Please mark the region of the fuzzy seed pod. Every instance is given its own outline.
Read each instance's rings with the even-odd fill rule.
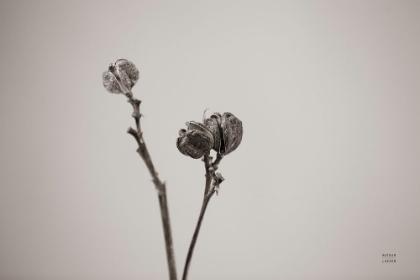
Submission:
[[[179,137],[176,144],[179,151],[183,154],[191,157],[195,159],[201,158],[204,154],[208,152],[213,148],[214,144],[214,138],[210,131],[202,124],[192,121],[186,123],[188,130],[182,129],[179,132]]]
[[[104,86],[109,92],[114,93],[121,93],[125,94],[129,93],[134,85],[135,85],[139,78],[139,72],[135,65],[131,62],[125,59],[118,59],[114,64],[110,64],[108,71],[105,71],[102,76]]]

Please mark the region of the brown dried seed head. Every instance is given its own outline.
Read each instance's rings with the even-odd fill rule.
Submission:
[[[231,113],[226,112],[222,115],[216,112],[211,117],[204,120],[205,125],[212,133],[215,139],[213,149],[217,152],[223,155],[226,155],[234,151],[240,144],[242,139],[243,131],[242,122]]]
[[[201,157],[206,153],[213,149],[218,153],[222,155],[226,155],[237,149],[241,142],[243,134],[243,129],[242,122],[232,114],[227,112],[222,115],[216,112],[209,118],[203,118],[203,124],[195,122],[187,122],[186,124],[189,130],[181,129],[179,132],[179,137],[177,140],[177,146],[180,152],[191,157],[196,159]]]
[[[129,89],[130,89],[136,84],[139,79],[139,71],[135,65],[131,62],[127,60],[123,59],[120,59],[116,61],[115,66],[117,70],[118,71],[124,75],[126,75],[129,82],[130,82]]]
[[[134,85],[135,85],[139,78],[139,72],[135,65],[131,62],[127,60],[123,59],[118,59],[115,63],[110,65],[108,71],[105,71],[102,76],[104,86],[109,92],[114,93],[126,93],[131,90]]]
[[[188,130],[182,129],[179,132],[179,137],[176,144],[179,151],[183,154],[191,157],[195,159],[201,158],[204,154],[208,152],[213,148],[214,142],[213,135],[208,131],[204,125],[199,123],[193,122],[187,122]]]

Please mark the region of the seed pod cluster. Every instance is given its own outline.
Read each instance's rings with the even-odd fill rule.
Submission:
[[[132,87],[135,85],[139,78],[139,72],[135,65],[131,62],[125,59],[118,59],[114,64],[110,64],[108,70],[103,73],[102,77],[104,86],[109,92],[114,93],[121,93],[126,94],[131,91]]]
[[[181,129],[179,133],[179,137],[177,141],[177,147],[181,153],[196,159],[201,157],[212,149],[218,153],[223,155],[227,155],[237,149],[241,142],[243,134],[243,129],[242,122],[231,113],[227,112],[223,114],[217,113],[212,114],[211,117],[203,120],[203,124],[195,122],[187,122],[188,130]]]

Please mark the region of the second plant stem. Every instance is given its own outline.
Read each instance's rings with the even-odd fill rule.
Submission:
[[[183,274],[182,280],[187,280],[188,272],[192,257],[196,242],[198,238],[199,233],[204,216],[206,210],[209,202],[215,191],[211,187],[213,178],[211,173],[210,168],[213,167],[209,153],[204,155],[204,160],[206,173],[205,178],[206,176],[206,182],[205,189],[202,206],[198,220],[191,242],[188,252]]]

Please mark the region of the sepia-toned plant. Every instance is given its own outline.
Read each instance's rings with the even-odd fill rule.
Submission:
[[[192,121],[186,123],[188,130],[182,129],[179,132],[179,137],[176,143],[177,147],[181,153],[196,159],[203,157],[206,174],[206,180],[203,200],[201,209],[198,220],[188,252],[182,279],[186,280],[193,253],[198,236],[207,206],[214,193],[218,193],[221,183],[225,180],[221,174],[215,172],[218,168],[220,163],[224,156],[234,151],[238,147],[241,142],[243,134],[243,129],[242,122],[231,113],[215,113],[209,118],[203,117],[203,123],[199,123]],[[217,155],[215,160],[209,155],[212,149],[216,151]]]
[[[198,220],[191,242],[188,252],[184,268],[182,279],[186,280],[194,249],[205,213],[209,202],[213,195],[218,193],[221,184],[224,180],[223,176],[217,172],[221,161],[224,157],[237,149],[241,142],[243,134],[243,129],[242,122],[231,113],[226,112],[222,114],[218,113],[212,114],[209,118],[203,117],[202,123],[191,121],[186,123],[187,129],[181,129],[176,144],[177,148],[181,153],[194,159],[198,159],[203,158],[206,175],[204,194],[202,205]],[[177,278],[172,236],[170,224],[169,213],[166,191],[166,184],[160,180],[155,168],[143,137],[140,122],[141,115],[140,110],[141,101],[134,98],[133,94],[131,90],[137,82],[139,78],[139,71],[133,63],[125,59],[119,59],[114,63],[109,65],[108,70],[104,72],[102,76],[103,84],[107,91],[112,93],[125,95],[134,110],[132,115],[135,120],[136,128],[129,128],[128,133],[132,135],[138,144],[137,152],[144,161],[150,173],[158,195],[165,240],[167,258],[170,280],[176,280]],[[210,154],[211,149],[216,152],[216,157],[214,161]]]

